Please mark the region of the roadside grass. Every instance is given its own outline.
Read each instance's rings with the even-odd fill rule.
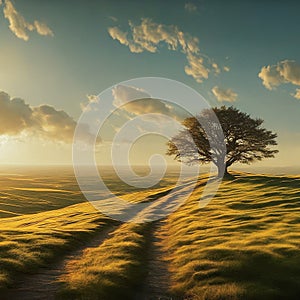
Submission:
[[[79,259],[70,262],[66,269],[67,273],[61,276],[62,289],[58,299],[101,299],[105,300],[116,299],[134,299],[134,292],[139,289],[145,277],[147,256],[145,255],[147,248],[147,237],[149,232],[150,224],[131,224],[127,223],[122,225],[105,240],[99,247],[87,249]]]
[[[0,290],[4,289],[12,285],[17,275],[34,272],[38,268],[58,258],[66,251],[75,248],[84,243],[85,239],[90,239],[93,233],[100,230],[113,223],[110,219],[102,215],[97,211],[88,203],[74,205],[60,209],[17,217],[5,218],[0,219]]]
[[[223,182],[217,194],[205,208],[199,208],[199,200],[201,193],[201,179],[198,187],[186,203],[177,211],[169,216],[163,230],[168,237],[163,243],[169,263],[171,275],[171,291],[176,297],[200,300],[239,299],[299,299],[300,287],[300,178],[293,176],[273,176],[236,174],[234,180]]]

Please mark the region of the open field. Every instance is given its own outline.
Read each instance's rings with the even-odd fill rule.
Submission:
[[[70,206],[66,208],[22,216],[18,217],[4,218],[0,220],[0,289],[12,283],[14,276],[19,273],[27,273],[34,272],[37,268],[51,262],[68,250],[77,247],[96,231],[101,230],[113,222],[99,213],[89,204],[84,203]]]
[[[168,238],[164,242],[165,250],[169,255],[169,263],[172,283],[171,288],[174,294],[180,297],[190,296],[194,299],[298,299],[300,292],[300,213],[300,177],[276,177],[238,174],[233,181],[225,181],[211,203],[204,208],[198,209],[199,193],[197,189],[188,202],[175,213],[170,216],[164,229],[167,233]]]
[[[153,300],[163,296],[167,299],[237,299],[298,299],[300,276],[300,176],[271,176],[236,173],[234,180],[224,180],[214,199],[205,208],[199,208],[199,201],[205,180],[205,176],[199,179],[199,185],[185,204],[167,218],[155,223],[143,224],[121,224],[100,214],[88,203],[83,203],[83,196],[79,191],[72,173],[60,173],[60,177],[55,176],[49,172],[39,174],[35,173],[19,176],[15,174],[1,176],[1,207],[4,212],[0,221],[0,290],[7,291],[10,299],[36,299],[120,299],[120,295],[125,299],[152,299],[149,290],[153,292]],[[47,298],[42,298],[33,292],[20,296],[20,283],[23,279],[30,281],[31,276],[35,276],[41,266],[46,270],[51,270],[58,259],[63,261],[55,279],[58,289],[55,295],[47,294]],[[172,176],[160,185],[152,189],[138,192],[134,189],[123,192],[128,200],[141,201],[145,200],[160,201],[161,196],[174,181]],[[91,247],[88,242],[107,229],[111,232]],[[42,283],[37,282],[32,288],[46,289],[47,281],[44,275]],[[71,258],[64,258],[66,254],[79,248],[83,249]],[[119,182],[110,175],[110,186],[117,188]],[[185,189],[178,190],[178,196],[184,196]]]
[[[40,212],[65,207],[74,204],[86,201],[79,188],[72,168],[60,166],[54,167],[45,166],[43,167],[3,167],[0,173],[0,217],[10,217]],[[140,190],[123,182],[110,167],[101,168],[101,173],[105,183],[114,194],[122,196]],[[168,173],[158,184],[147,190],[149,193],[153,190],[170,186],[177,180],[177,174],[176,170],[171,169]],[[148,172],[143,168],[137,168],[141,175]],[[99,194],[99,199],[106,198],[106,192]]]

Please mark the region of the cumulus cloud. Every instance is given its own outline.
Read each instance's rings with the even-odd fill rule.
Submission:
[[[41,105],[32,109],[32,117],[35,123],[35,129],[43,135],[43,136],[52,140],[56,140],[68,142],[72,142],[74,131],[77,123],[65,112],[61,110],[57,110],[53,107],[48,105]]]
[[[73,139],[73,136],[77,123],[72,117],[62,110],[56,110],[53,106],[45,105],[34,107],[32,107],[22,99],[18,98],[11,98],[6,92],[0,92],[0,118],[1,122],[0,131],[0,135],[15,136],[24,133],[41,137],[46,139],[71,143]],[[91,138],[91,134],[88,128],[82,128],[82,137],[86,140]]]
[[[52,31],[46,24],[35,20],[34,22],[34,26],[38,34],[42,35],[43,36],[53,36],[53,32]]]
[[[117,26],[108,28],[108,32],[110,36],[121,44],[127,46],[132,53],[140,53],[145,51],[155,53],[161,48],[166,47],[173,52],[178,50],[185,54],[187,60],[187,64],[185,67],[186,74],[193,77],[196,81],[200,83],[205,79],[207,79],[211,70],[213,70],[215,75],[220,74],[221,70],[218,64],[202,53],[201,53],[199,45],[199,39],[187,33],[182,32],[176,25],[168,25],[156,23],[147,18],[143,18],[140,24],[136,25],[129,21],[130,33],[123,31]]]
[[[279,64],[278,69],[280,74],[284,79],[286,82],[291,83],[295,85],[300,85],[300,65],[298,64],[294,61],[285,60]]]
[[[228,88],[229,89],[218,88],[220,87],[216,86],[212,88],[212,92],[218,101],[221,102],[225,101],[228,102],[233,102],[237,100],[237,96],[239,96],[233,90]]]
[[[270,66],[265,66],[263,67],[258,75],[261,79],[263,84],[267,89],[271,90],[275,87],[279,85],[284,82],[284,78],[281,76],[277,65],[268,65]]]
[[[5,0],[3,4],[4,6],[3,10],[4,16],[9,22],[9,29],[19,38],[25,40],[23,41],[28,41],[29,37],[28,32],[32,31],[36,31],[39,34],[45,36],[53,36],[53,32],[52,31],[46,24],[36,20],[32,23],[26,21],[24,17],[16,10],[14,6],[10,0]],[[0,4],[1,6],[1,1]]]
[[[272,90],[278,86],[282,84],[289,83],[300,87],[300,65],[294,61],[290,60],[285,60],[280,62],[275,65],[268,65],[263,67],[258,75],[259,78],[261,78],[263,84],[267,89]],[[298,99],[298,88],[293,96]]]
[[[116,26],[114,27],[110,27],[108,30],[108,31],[110,35],[113,39],[118,41],[122,44],[124,45],[128,45],[129,41],[128,43],[127,36],[127,32],[124,32],[117,27]]]
[[[200,83],[204,80],[202,79],[207,79],[210,71],[204,64],[204,60],[203,57],[199,57],[190,53],[187,56],[188,60],[188,64],[189,65],[185,66],[185,70],[186,74],[191,76],[198,82]]]
[[[186,2],[184,7],[186,11],[191,12],[189,13],[195,12],[197,11],[197,7],[194,3],[188,2]]]
[[[293,94],[292,95],[293,97],[300,100],[300,89],[296,89],[296,92]]]
[[[16,135],[20,133],[25,129],[33,125],[32,114],[32,109],[26,104],[24,100],[17,98],[11,99],[9,95],[4,92],[0,92],[0,118],[1,122],[0,131],[0,135]]]
[[[118,85],[112,89],[114,100],[113,104],[117,107],[119,107],[124,110],[132,114],[137,115],[151,113],[171,114],[171,110],[169,106],[168,106],[163,102],[157,99],[153,99],[147,92],[141,89],[130,86]],[[135,99],[137,101],[131,101]]]

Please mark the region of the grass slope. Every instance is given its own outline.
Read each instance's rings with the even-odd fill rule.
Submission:
[[[85,203],[71,206],[66,208],[17,217],[6,218],[0,219],[0,290],[13,283],[14,274],[21,273],[32,272],[37,268],[58,257],[65,251],[72,248],[76,248],[76,246],[87,238],[96,230],[100,230],[112,222],[112,221],[95,210],[90,204]]]
[[[105,300],[114,299],[134,299],[135,291],[141,284],[145,276],[146,267],[145,264],[146,259],[145,255],[147,247],[147,239],[149,224],[122,224],[112,235],[96,248],[87,249],[80,259],[71,262],[67,268],[67,274],[62,276],[60,280],[63,284],[62,292],[59,298],[68,299],[101,299]]]
[[[172,292],[181,299],[187,297],[194,299],[299,299],[300,291],[300,191],[300,177],[279,177],[259,176],[240,174],[232,181],[224,181],[215,198],[204,208],[200,209],[198,205],[202,187],[197,188],[186,204],[168,218],[164,231],[170,237],[164,241],[164,246],[168,256],[172,280]]]
[[[289,176],[272,176],[237,174],[234,180],[227,180],[223,182],[215,198],[204,208],[198,208],[205,177],[199,180],[199,185],[187,202],[165,220],[162,234],[166,237],[162,242],[171,277],[171,292],[177,299],[206,299],[210,300],[223,299],[298,299],[300,276],[300,178]],[[67,249],[74,248],[82,241],[94,232],[113,222],[103,216],[87,203],[82,203],[54,210],[16,217],[0,218],[0,289],[12,283],[15,274],[34,271],[38,267],[54,259]],[[67,267],[67,274],[59,279],[63,284],[62,297],[78,299],[113,299],[124,298],[133,299],[134,290],[143,279],[144,273],[147,269],[144,264],[148,246],[148,233],[152,225],[123,224],[98,247],[86,250],[80,258]],[[162,186],[154,190],[147,190],[126,195],[127,201],[158,201],[162,195],[166,195],[168,188]],[[184,196],[185,189],[177,190],[177,197]]]

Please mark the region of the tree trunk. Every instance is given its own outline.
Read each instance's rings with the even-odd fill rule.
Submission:
[[[225,166],[224,177],[230,175],[228,172],[228,166],[227,165]]]
[[[220,178],[225,177],[231,175],[228,172],[228,167],[225,163],[225,165],[221,165],[217,166],[218,170],[218,177]]]

